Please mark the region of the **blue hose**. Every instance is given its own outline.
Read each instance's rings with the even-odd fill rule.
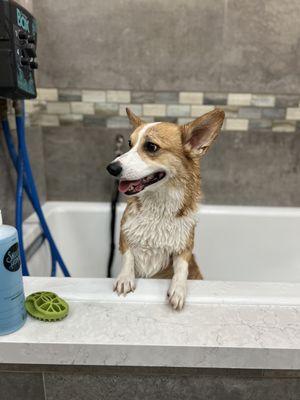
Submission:
[[[34,207],[37,213],[45,236],[49,243],[51,251],[53,258],[57,261],[61,268],[63,273],[65,277],[70,277],[70,275],[59,252],[53,239],[43,214],[39,200],[37,191],[32,172],[28,155],[26,143],[25,138],[25,133],[24,120],[23,116],[16,116],[16,121],[20,118],[23,122],[22,126],[21,124],[22,129],[20,137],[20,144],[23,158],[24,166],[25,173],[30,190],[32,196],[33,202]],[[56,271],[53,271],[53,268],[56,268],[53,262],[52,265],[52,271],[51,275],[56,275]]]
[[[61,268],[63,273],[67,277],[71,277],[60,254],[53,239],[42,211],[38,196],[38,195],[31,168],[26,144],[25,135],[24,112],[24,104],[23,107],[23,116],[16,116],[17,127],[19,119],[23,122],[19,125],[21,129],[19,137],[20,137],[20,145],[21,153],[23,158],[24,166],[25,173],[30,190],[33,202],[33,206],[37,213],[45,236],[49,243],[52,256],[57,261]],[[52,267],[51,276],[56,276],[56,263],[52,262]]]
[[[17,178],[16,201],[16,225],[18,233],[19,241],[19,248],[22,268],[22,272],[24,276],[28,276],[29,274],[27,266],[25,253],[23,239],[23,232],[22,228],[23,216],[23,188],[24,184],[23,181],[24,175],[24,171],[23,160],[21,154],[20,142],[20,138],[18,137],[18,141],[19,147],[18,146],[19,154],[17,165]],[[18,136],[19,136],[20,129],[17,127]]]
[[[18,156],[16,152],[10,131],[8,120],[2,120],[2,127],[4,134],[5,139],[9,154],[15,169],[18,171]],[[33,203],[33,201],[27,182],[25,175],[23,178],[23,182],[26,193],[31,203]]]
[[[8,120],[2,120],[2,125],[9,153],[15,168],[18,173],[19,159],[20,158],[24,167],[24,176],[19,180],[22,180],[27,194],[39,218],[42,229],[45,237],[48,241],[50,248],[52,260],[51,276],[56,276],[56,263],[59,264],[65,277],[71,277],[58,250],[49,229],[42,210],[41,207],[31,168],[26,145],[25,135],[24,112],[24,104],[23,106],[23,115],[16,115],[16,122],[18,134],[19,148],[19,153],[20,157],[17,155],[10,131]],[[18,223],[17,228],[20,236],[22,236],[22,225],[17,219]],[[18,218],[20,218],[20,207],[18,207]],[[26,259],[24,264],[26,269]],[[19,197],[17,201],[20,201]]]

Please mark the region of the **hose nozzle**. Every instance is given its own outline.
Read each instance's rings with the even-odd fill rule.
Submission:
[[[124,137],[122,135],[118,134],[115,139],[115,156],[117,157],[123,154],[122,148],[123,146],[124,141]]]
[[[15,115],[18,116],[22,116],[23,114],[23,101],[21,100],[17,100],[13,101],[13,106],[15,110]]]

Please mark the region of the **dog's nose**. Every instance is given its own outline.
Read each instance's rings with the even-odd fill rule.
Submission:
[[[108,165],[107,168],[106,168],[109,173],[114,176],[118,176],[120,175],[122,171],[122,167],[120,162],[116,161],[117,162],[113,162]]]

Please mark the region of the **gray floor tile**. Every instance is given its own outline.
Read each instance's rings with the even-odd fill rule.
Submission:
[[[44,393],[43,378],[41,373],[34,373],[12,372],[0,372],[0,400],[44,400]]]
[[[112,375],[108,376],[73,374],[47,374],[45,378],[47,398],[49,400],[118,400],[139,400],[143,399],[152,400],[180,400],[184,399],[191,400],[297,400],[300,389],[300,379],[276,379],[250,378],[223,376],[198,376],[194,375],[188,376],[177,375],[167,376]]]

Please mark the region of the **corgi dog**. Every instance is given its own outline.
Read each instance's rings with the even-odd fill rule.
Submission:
[[[130,150],[118,157],[107,166],[108,172],[119,179],[119,191],[128,197],[127,206],[122,217],[119,248],[123,258],[122,268],[114,284],[114,290],[119,294],[125,295],[135,289],[135,278],[170,278],[171,282],[167,295],[173,308],[181,310],[185,301],[187,289],[187,279],[202,279],[202,275],[193,255],[194,235],[198,208],[201,197],[200,180],[200,159],[207,151],[220,132],[225,115],[222,110],[216,109],[183,126],[167,122],[145,123],[130,110],[126,109],[128,117],[134,128],[129,141]]]

